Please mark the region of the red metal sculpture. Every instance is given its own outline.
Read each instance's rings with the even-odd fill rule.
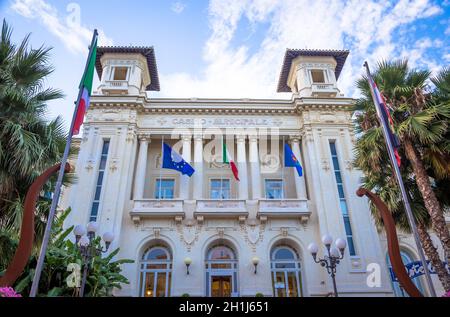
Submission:
[[[5,274],[0,279],[0,286],[12,286],[16,280],[22,273],[29,260],[32,250],[34,238],[34,220],[36,204],[43,186],[54,173],[58,172],[61,163],[59,163],[49,168],[41,175],[36,179],[30,187],[25,198],[23,215],[19,243],[17,249],[11,262],[6,270]],[[67,162],[65,168],[65,172],[69,172],[71,167]]]
[[[360,197],[367,196],[377,208],[382,218],[384,226],[386,231],[388,248],[388,252],[392,268],[400,284],[411,297],[423,297],[422,293],[417,288],[411,280],[406,272],[405,267],[402,261],[400,251],[394,220],[386,204],[375,194],[363,188],[359,188],[356,193]]]

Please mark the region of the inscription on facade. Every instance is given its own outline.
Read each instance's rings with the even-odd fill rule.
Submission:
[[[150,127],[185,127],[189,128],[198,127],[207,128],[211,127],[228,128],[226,127],[259,128],[264,127],[271,128],[285,126],[287,125],[293,128],[298,128],[299,124],[297,118],[273,117],[261,117],[257,116],[247,117],[228,117],[212,116],[210,117],[206,116],[201,117],[179,116],[163,116],[165,117],[147,118],[144,119],[144,125]]]

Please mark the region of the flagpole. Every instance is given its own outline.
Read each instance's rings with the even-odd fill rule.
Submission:
[[[164,135],[162,135],[161,140],[161,164],[159,174],[159,193],[158,197],[160,201],[161,199],[161,195],[162,177],[162,171],[163,161],[164,147],[163,142],[164,144]]]
[[[282,176],[282,197],[283,201],[285,197],[284,188],[284,182],[285,184],[284,177],[284,166],[283,162],[285,155],[285,139],[283,134],[282,139],[282,151],[283,155],[280,163]]]
[[[413,215],[410,204],[400,171],[395,158],[394,150],[391,138],[389,137],[388,128],[385,121],[380,118],[380,123],[382,127],[383,134],[386,141],[389,156],[391,164],[393,167],[397,182],[400,188],[407,217],[415,242],[419,256],[423,266],[428,286],[432,297],[436,297],[436,293],[433,285],[428,267],[424,253],[419,236],[416,224]],[[377,109],[377,113],[382,113],[373,91],[373,88],[371,88],[371,92],[374,102],[374,104]],[[364,64],[366,68],[368,78],[371,78],[368,62],[367,64],[367,60]]]
[[[220,200],[223,200],[223,178],[222,169],[220,172],[220,193],[219,191],[220,196]],[[224,155],[225,157],[224,148],[225,141],[223,135],[222,133],[222,135],[222,142],[221,146],[222,150],[222,165],[224,165]]]
[[[36,297],[38,289],[40,277],[42,271],[46,253],[51,233],[51,229],[60,195],[66,162],[68,158],[73,134],[73,130],[78,109],[83,90],[80,86],[78,96],[73,114],[72,120],[65,147],[61,163],[53,197],[49,213],[41,247],[30,292],[30,297]],[[98,35],[96,28],[93,35],[86,65],[83,74],[84,79],[92,53],[93,49],[93,45]]]

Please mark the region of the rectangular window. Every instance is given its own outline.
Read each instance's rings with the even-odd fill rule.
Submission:
[[[230,199],[231,195],[230,190],[230,180],[228,179],[211,179],[210,184],[210,198],[213,199]]]
[[[352,256],[356,254],[353,239],[353,235],[351,225],[350,217],[348,213],[348,208],[345,195],[343,181],[338,158],[337,154],[336,145],[332,140],[329,144],[333,166],[337,187],[338,194],[340,203],[340,207],[341,213],[343,217],[349,252]]]
[[[154,195],[156,199],[173,199],[174,197],[175,180],[173,179],[157,179],[155,185],[155,195]]]
[[[113,80],[127,80],[128,67],[114,67],[113,70]]]
[[[95,191],[94,198],[91,209],[90,214],[90,221],[97,221],[98,211],[99,211],[100,199],[102,188],[107,159],[109,148],[110,143],[109,139],[104,139],[102,149],[100,160],[98,173]]]
[[[283,185],[283,181],[278,179],[268,179],[266,180],[265,181],[265,193],[266,199],[283,199],[284,197]]]
[[[325,75],[323,70],[311,70],[311,76],[313,83],[325,83]]]

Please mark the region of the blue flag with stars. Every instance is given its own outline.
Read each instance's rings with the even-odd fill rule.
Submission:
[[[302,172],[302,167],[300,163],[296,157],[295,156],[288,144],[285,144],[284,157],[284,162],[286,167],[295,167],[299,176],[301,177],[303,173]]]
[[[180,172],[184,175],[188,175],[190,178],[194,172],[195,171],[193,167],[188,163],[175,151],[167,144],[163,142],[163,159],[162,168],[172,169]]]

